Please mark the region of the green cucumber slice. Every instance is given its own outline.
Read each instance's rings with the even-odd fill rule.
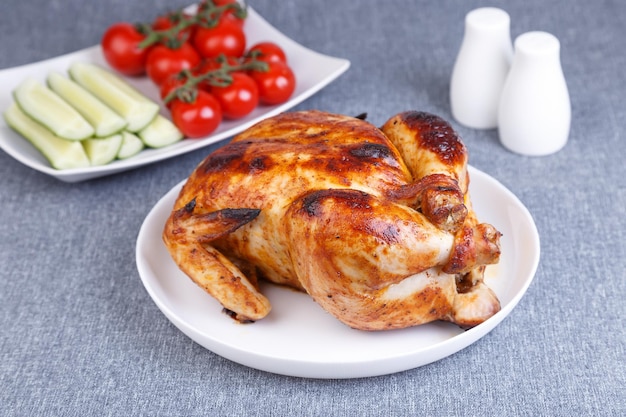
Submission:
[[[66,169],[89,167],[90,162],[80,142],[62,139],[55,135],[45,127],[32,119],[26,114],[21,109],[16,103],[12,103],[10,107],[3,114],[8,125],[23,136],[32,143],[34,147],[38,149],[50,163],[53,168],[61,170]]]
[[[94,135],[94,128],[72,107],[54,92],[44,85],[32,78],[26,78],[13,92],[14,98],[22,110],[32,118],[45,126],[58,136],[70,140],[83,140]]]
[[[89,159],[92,166],[106,165],[115,159],[122,145],[122,134],[115,134],[106,138],[91,138],[81,142]]]
[[[159,111],[159,106],[154,102],[143,95],[118,76],[99,66],[92,64],[78,62],[71,65],[69,72],[72,79],[84,87],[126,120],[127,122],[126,130],[133,132],[137,132],[147,126],[155,117]]]
[[[138,135],[147,147],[158,148],[172,144],[179,141],[183,138],[183,134],[171,121],[160,114],[158,114],[154,120],[145,128],[139,131]]]
[[[95,136],[100,137],[107,137],[119,132],[126,127],[127,123],[125,119],[121,117],[83,87],[72,80],[57,72],[51,72],[47,78],[47,83],[51,90],[55,92],[63,99],[80,113],[93,127],[95,131]]]
[[[126,159],[135,155],[139,153],[145,146],[142,140],[138,136],[133,133],[126,131],[121,131],[122,139],[122,144],[118,152],[117,157],[119,159]]]

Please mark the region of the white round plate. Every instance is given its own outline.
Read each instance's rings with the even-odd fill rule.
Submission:
[[[172,189],[155,205],[146,218],[139,232],[136,250],[137,267],[145,288],[158,307],[173,324],[197,343],[219,355],[243,365],[278,374],[312,378],[354,378],[388,374],[414,368],[442,359],[472,344],[490,331],[512,311],[526,291],[534,276],[539,262],[540,247],[538,231],[528,210],[509,190],[487,174],[470,167],[471,182],[470,190],[475,211],[481,221],[490,223],[503,233],[501,242],[502,256],[499,264],[487,268],[486,281],[499,297],[502,305],[501,311],[480,325],[465,332],[451,323],[437,322],[406,329],[377,332],[368,332],[351,329],[327,313],[305,294],[268,283],[262,285],[262,292],[267,295],[273,307],[269,316],[253,324],[239,324],[223,313],[221,306],[180,271],[171,259],[161,239],[161,233],[183,182]]]
[[[288,110],[311,96],[333,81],[348,69],[351,63],[347,60],[323,55],[304,47],[279,32],[249,6],[248,15],[244,28],[249,46],[261,41],[273,41],[283,48],[297,81],[295,90],[289,101],[283,104],[272,106],[259,106],[250,114],[244,118],[232,121],[223,121],[215,132],[208,137],[196,139],[185,139],[172,145],[157,149],[146,149],[139,154],[128,159],[115,161],[107,165],[63,170],[54,169],[37,149],[7,125],[4,119],[0,117],[0,147],[8,154],[26,166],[66,182],[77,182],[108,175],[131,169],[186,153],[228,138],[246,129],[260,120]],[[0,112],[6,110],[13,100],[12,91],[25,78],[32,77],[43,82],[51,71],[65,73],[73,62],[92,62],[108,68],[99,45],[90,48],[36,63],[0,70]],[[161,104],[161,113],[169,118],[169,113],[160,100],[158,88],[146,77],[132,78],[124,77],[124,79],[148,97]],[[196,9],[190,8],[190,13]]]

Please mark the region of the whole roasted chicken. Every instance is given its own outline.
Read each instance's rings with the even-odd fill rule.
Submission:
[[[432,114],[411,111],[398,114],[387,121],[380,129],[361,119],[315,111],[286,113],[261,121],[206,157],[195,169],[182,188],[164,228],[163,239],[174,261],[191,279],[221,303],[227,313],[240,322],[259,321],[271,311],[270,301],[258,290],[259,278],[307,292],[321,307],[351,328],[370,330],[403,328],[442,319],[466,327],[476,326],[500,310],[499,300],[483,281],[485,266],[499,261],[499,233],[493,226],[477,221],[468,193],[467,150],[458,135],[447,122]]]

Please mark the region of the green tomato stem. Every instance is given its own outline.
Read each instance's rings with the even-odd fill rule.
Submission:
[[[186,80],[184,84],[171,91],[163,100],[166,104],[175,99],[190,103],[194,102],[197,95],[197,85],[204,82],[217,87],[225,87],[229,85],[233,82],[232,73],[239,71],[256,71],[267,72],[270,66],[265,62],[253,58],[249,61],[233,65],[229,63],[225,56],[221,56],[217,59],[222,62],[220,68],[214,69],[201,74],[194,75],[188,70],[183,71],[178,75]]]
[[[194,15],[187,15],[180,9],[170,13],[170,19],[175,23],[171,28],[163,30],[154,30],[151,25],[146,23],[140,23],[136,25],[138,31],[147,37],[139,43],[138,48],[145,49],[157,43],[161,43],[172,49],[180,48],[182,44],[188,40],[188,34],[183,32],[188,28],[195,25],[210,28],[215,27],[219,22],[222,16],[226,11],[230,10],[234,11],[233,15],[241,20],[247,18],[247,3],[243,7],[238,3],[231,3],[221,6],[216,6],[212,0],[203,0],[198,7],[198,12]]]

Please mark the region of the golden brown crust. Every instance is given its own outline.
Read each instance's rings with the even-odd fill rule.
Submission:
[[[465,295],[482,283],[482,265],[496,260],[498,235],[475,221],[467,193],[467,151],[449,124],[434,116],[417,112],[406,112],[391,118],[381,130],[359,119],[316,111],[303,111],[282,114],[258,123],[206,157],[195,169],[182,189],[164,229],[164,241],[174,260],[182,270],[214,297],[239,321],[257,320],[270,312],[270,304],[256,288],[256,276],[306,291],[323,307],[349,326],[369,330],[406,327],[439,319],[465,323],[476,321],[459,297],[457,282],[464,282]],[[491,300],[479,313],[481,321],[494,306]],[[487,241],[467,239],[467,230]],[[457,273],[466,275],[472,279],[458,280]]]
[[[355,190],[322,190],[311,192],[292,204],[286,214],[286,234],[291,242],[291,257],[300,281],[309,295],[326,310],[352,327],[367,330],[383,330],[419,324],[449,316],[451,311],[451,292],[455,286],[453,276],[448,275],[436,285],[429,285],[414,291],[406,297],[386,298],[385,293],[391,285],[398,284],[410,276],[421,273],[446,260],[441,246],[451,246],[453,236],[445,236],[417,211]]]
[[[446,121],[437,116],[423,112],[410,111],[401,113],[389,119],[381,128],[384,133],[398,149],[412,174],[413,182],[401,192],[406,195],[413,194],[413,207],[421,211],[435,224],[444,230],[453,232],[459,229],[464,221],[467,211],[464,205],[464,196],[468,187],[467,164],[468,157],[466,148],[458,135]]]

